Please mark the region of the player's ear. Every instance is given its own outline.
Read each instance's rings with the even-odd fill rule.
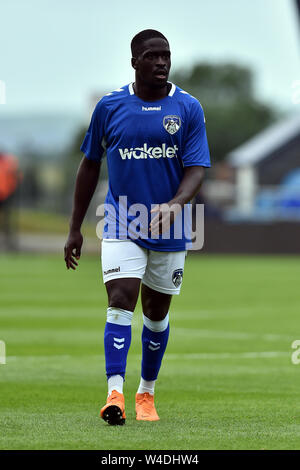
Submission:
[[[137,59],[133,57],[131,59],[131,64],[134,69],[138,68],[136,67]]]

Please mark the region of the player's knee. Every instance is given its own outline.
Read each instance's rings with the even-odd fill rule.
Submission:
[[[171,296],[169,295],[159,293],[153,291],[148,295],[144,295],[142,298],[143,312],[145,316],[154,321],[160,321],[164,319],[167,315],[169,311],[171,300]]]
[[[144,314],[143,315],[143,322],[146,327],[153,332],[160,332],[164,331],[168,328],[169,322],[169,313],[167,313],[167,315],[159,320],[153,320],[148,317]]]
[[[134,294],[129,291],[128,291],[121,289],[114,289],[109,295],[109,307],[114,307],[132,311],[134,310],[136,301],[135,296]]]
[[[150,320],[155,322],[156,321],[160,321],[164,320],[167,316],[169,311],[168,307],[164,308],[162,307],[158,309],[152,309],[148,307],[143,309],[143,314]]]

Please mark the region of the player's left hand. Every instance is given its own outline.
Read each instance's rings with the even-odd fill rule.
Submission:
[[[156,205],[150,212],[151,214],[155,214],[150,223],[149,229],[152,235],[157,235],[162,234],[166,232],[170,229],[170,226],[174,223],[175,219],[182,209],[180,204],[169,201],[169,202],[161,204]]]
[[[71,268],[71,269],[75,270],[78,265],[77,261],[74,259],[79,260],[81,255],[81,249],[83,242],[83,238],[81,233],[80,230],[71,230],[64,248],[64,258],[66,265],[67,269]]]

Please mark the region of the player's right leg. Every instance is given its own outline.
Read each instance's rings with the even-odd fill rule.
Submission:
[[[106,288],[108,296],[107,322],[105,327],[104,340],[106,369],[106,373],[108,381],[108,396],[106,405],[102,408],[100,414],[102,418],[110,424],[124,424],[125,420],[125,408],[123,392],[123,384],[125,376],[127,356],[131,341],[131,324],[133,312],[135,308],[139,293],[140,283],[145,271],[147,262],[147,251],[141,248],[129,240],[103,240],[102,245],[102,260],[103,278]]]

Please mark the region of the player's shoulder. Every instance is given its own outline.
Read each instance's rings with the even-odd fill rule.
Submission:
[[[120,101],[125,100],[128,98],[129,93],[128,89],[128,85],[124,86],[116,89],[103,95],[96,105],[96,109],[98,112],[102,112],[105,110],[107,110],[120,102]]]
[[[188,92],[184,90],[177,85],[172,84],[176,87],[175,88],[174,95],[173,96],[180,102],[187,106],[192,108],[196,108],[201,107],[199,108],[203,109],[201,104],[199,100]]]
[[[126,99],[129,95],[129,85],[125,85],[107,93],[99,100],[106,104],[114,103],[115,102]]]

